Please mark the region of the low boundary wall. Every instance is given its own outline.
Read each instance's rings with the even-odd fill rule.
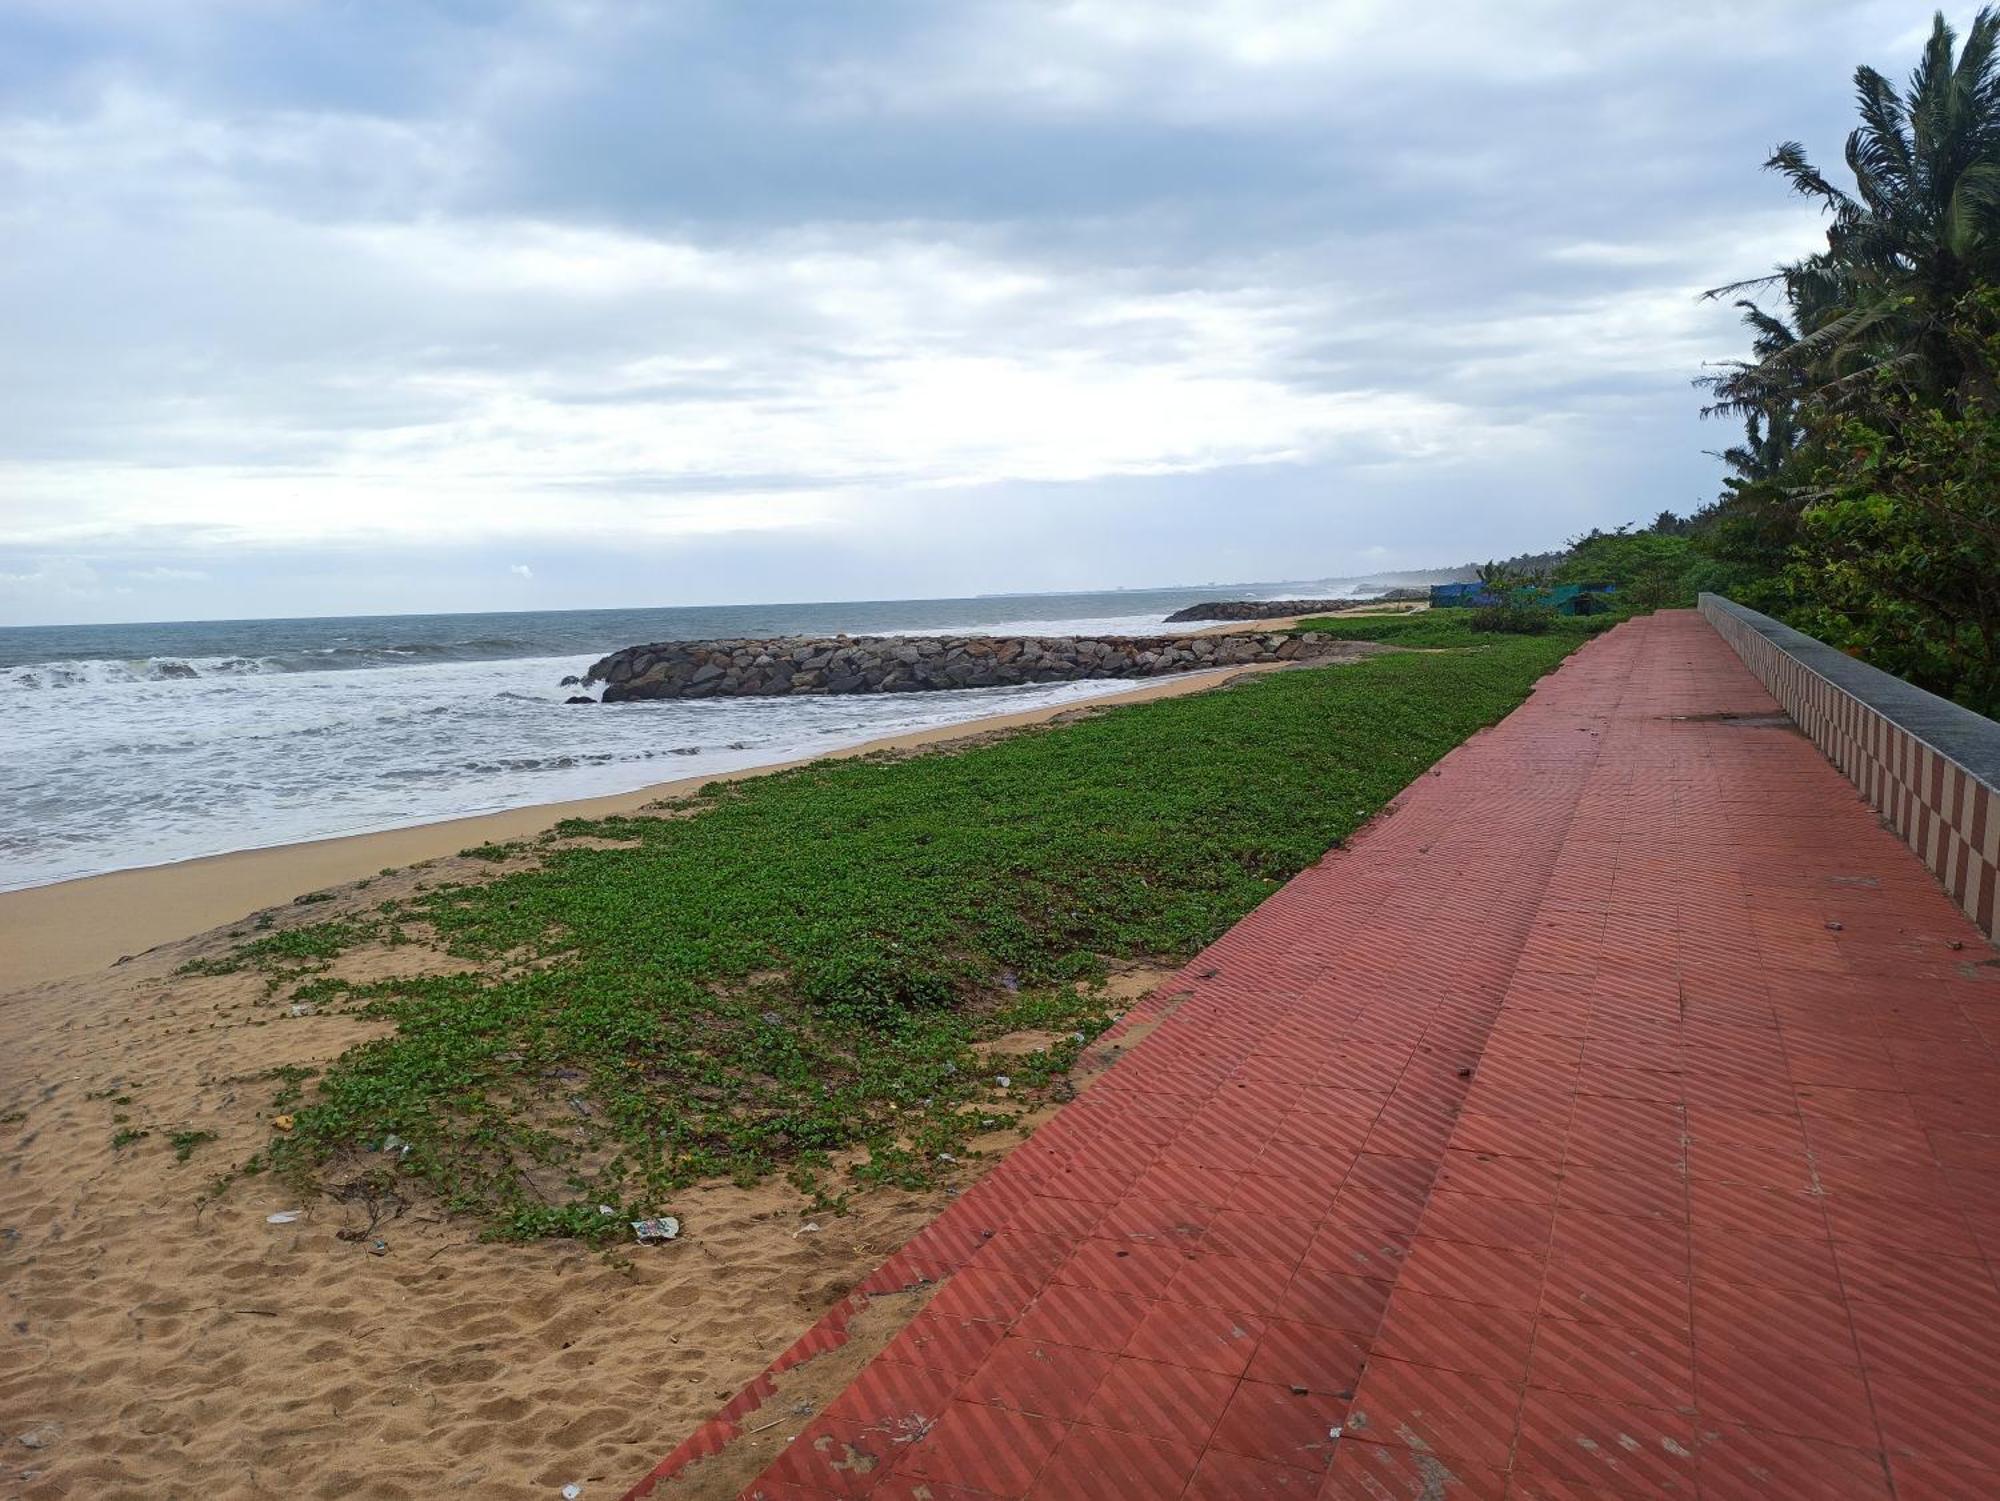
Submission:
[[[1856,786],[1991,940],[2000,941],[2000,724],[1894,677],[1721,595],[1701,594],[1698,609],[1803,731]]]

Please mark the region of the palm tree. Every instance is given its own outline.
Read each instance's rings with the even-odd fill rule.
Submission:
[[[2000,15],[1983,6],[1960,45],[1940,12],[1919,65],[1902,94],[1883,74],[1864,64],[1854,75],[1862,124],[1847,138],[1846,161],[1856,184],[1850,195],[1813,166],[1799,142],[1782,143],[1765,164],[1830,213],[1826,250],[1768,276],[1712,290],[1712,299],[1753,287],[1783,286],[1792,315],[1790,325],[1748,302],[1739,303],[1757,332],[1756,358],[1709,382],[1719,398],[1712,411],[1759,411],[1768,425],[1775,406],[1800,399],[1840,406],[1882,377],[1956,410],[1968,399],[1999,395],[1984,361],[1970,357],[1952,329],[1961,304],[1974,287],[2000,280]]]

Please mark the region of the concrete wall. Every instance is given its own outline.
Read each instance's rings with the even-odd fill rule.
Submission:
[[[1703,593],[1698,608],[1803,731],[1855,785],[1921,859],[1989,938],[2000,939],[2000,724],[1913,686],[1721,596]]]

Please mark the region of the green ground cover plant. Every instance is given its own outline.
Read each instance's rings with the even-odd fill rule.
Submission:
[[[1370,641],[1413,649],[1438,648],[1480,648],[1494,645],[1494,632],[1479,629],[1479,609],[1428,609],[1400,616],[1348,618],[1328,617],[1301,622],[1298,629],[1354,641]],[[1558,654],[1627,617],[1623,613],[1569,618],[1544,611],[1547,623],[1543,631],[1528,631],[1521,634],[1547,634],[1550,640],[1567,643],[1558,648]]]
[[[322,974],[294,993],[389,1020],[393,1033],[350,1049],[310,1083],[286,1081],[290,1125],[255,1162],[310,1185],[350,1175],[426,1189],[503,1237],[623,1235],[623,1219],[670,1208],[673,1193],[697,1180],[785,1173],[820,1206],[834,1206],[852,1181],[924,1185],[952,1175],[974,1137],[1061,1093],[1066,1070],[1113,1016],[1099,981],[1120,962],[1188,958],[1292,875],[1351,833],[1419,772],[1474,731],[1505,716],[1584,634],[1568,629],[1542,637],[1486,637],[1464,652],[1388,654],[1358,664],[1261,676],[1218,692],[1129,706],[953,753],[829,763],[704,790],[680,816],[565,823],[532,863],[478,884],[432,888],[380,913],[376,931],[416,929],[467,962],[466,972],[352,985]],[[247,965],[298,980],[301,959],[325,967],[337,945],[369,939],[365,923],[262,938],[238,951]],[[1343,623],[1409,642],[1473,638],[1421,618]],[[1027,1051],[989,1056],[981,1043],[1026,1033]]]

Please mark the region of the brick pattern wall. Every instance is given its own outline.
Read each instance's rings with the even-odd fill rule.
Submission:
[[[2000,792],[1856,695],[1834,683],[1766,637],[1717,596],[1702,595],[1700,611],[1808,737],[1856,786],[1989,938],[2000,941]]]

